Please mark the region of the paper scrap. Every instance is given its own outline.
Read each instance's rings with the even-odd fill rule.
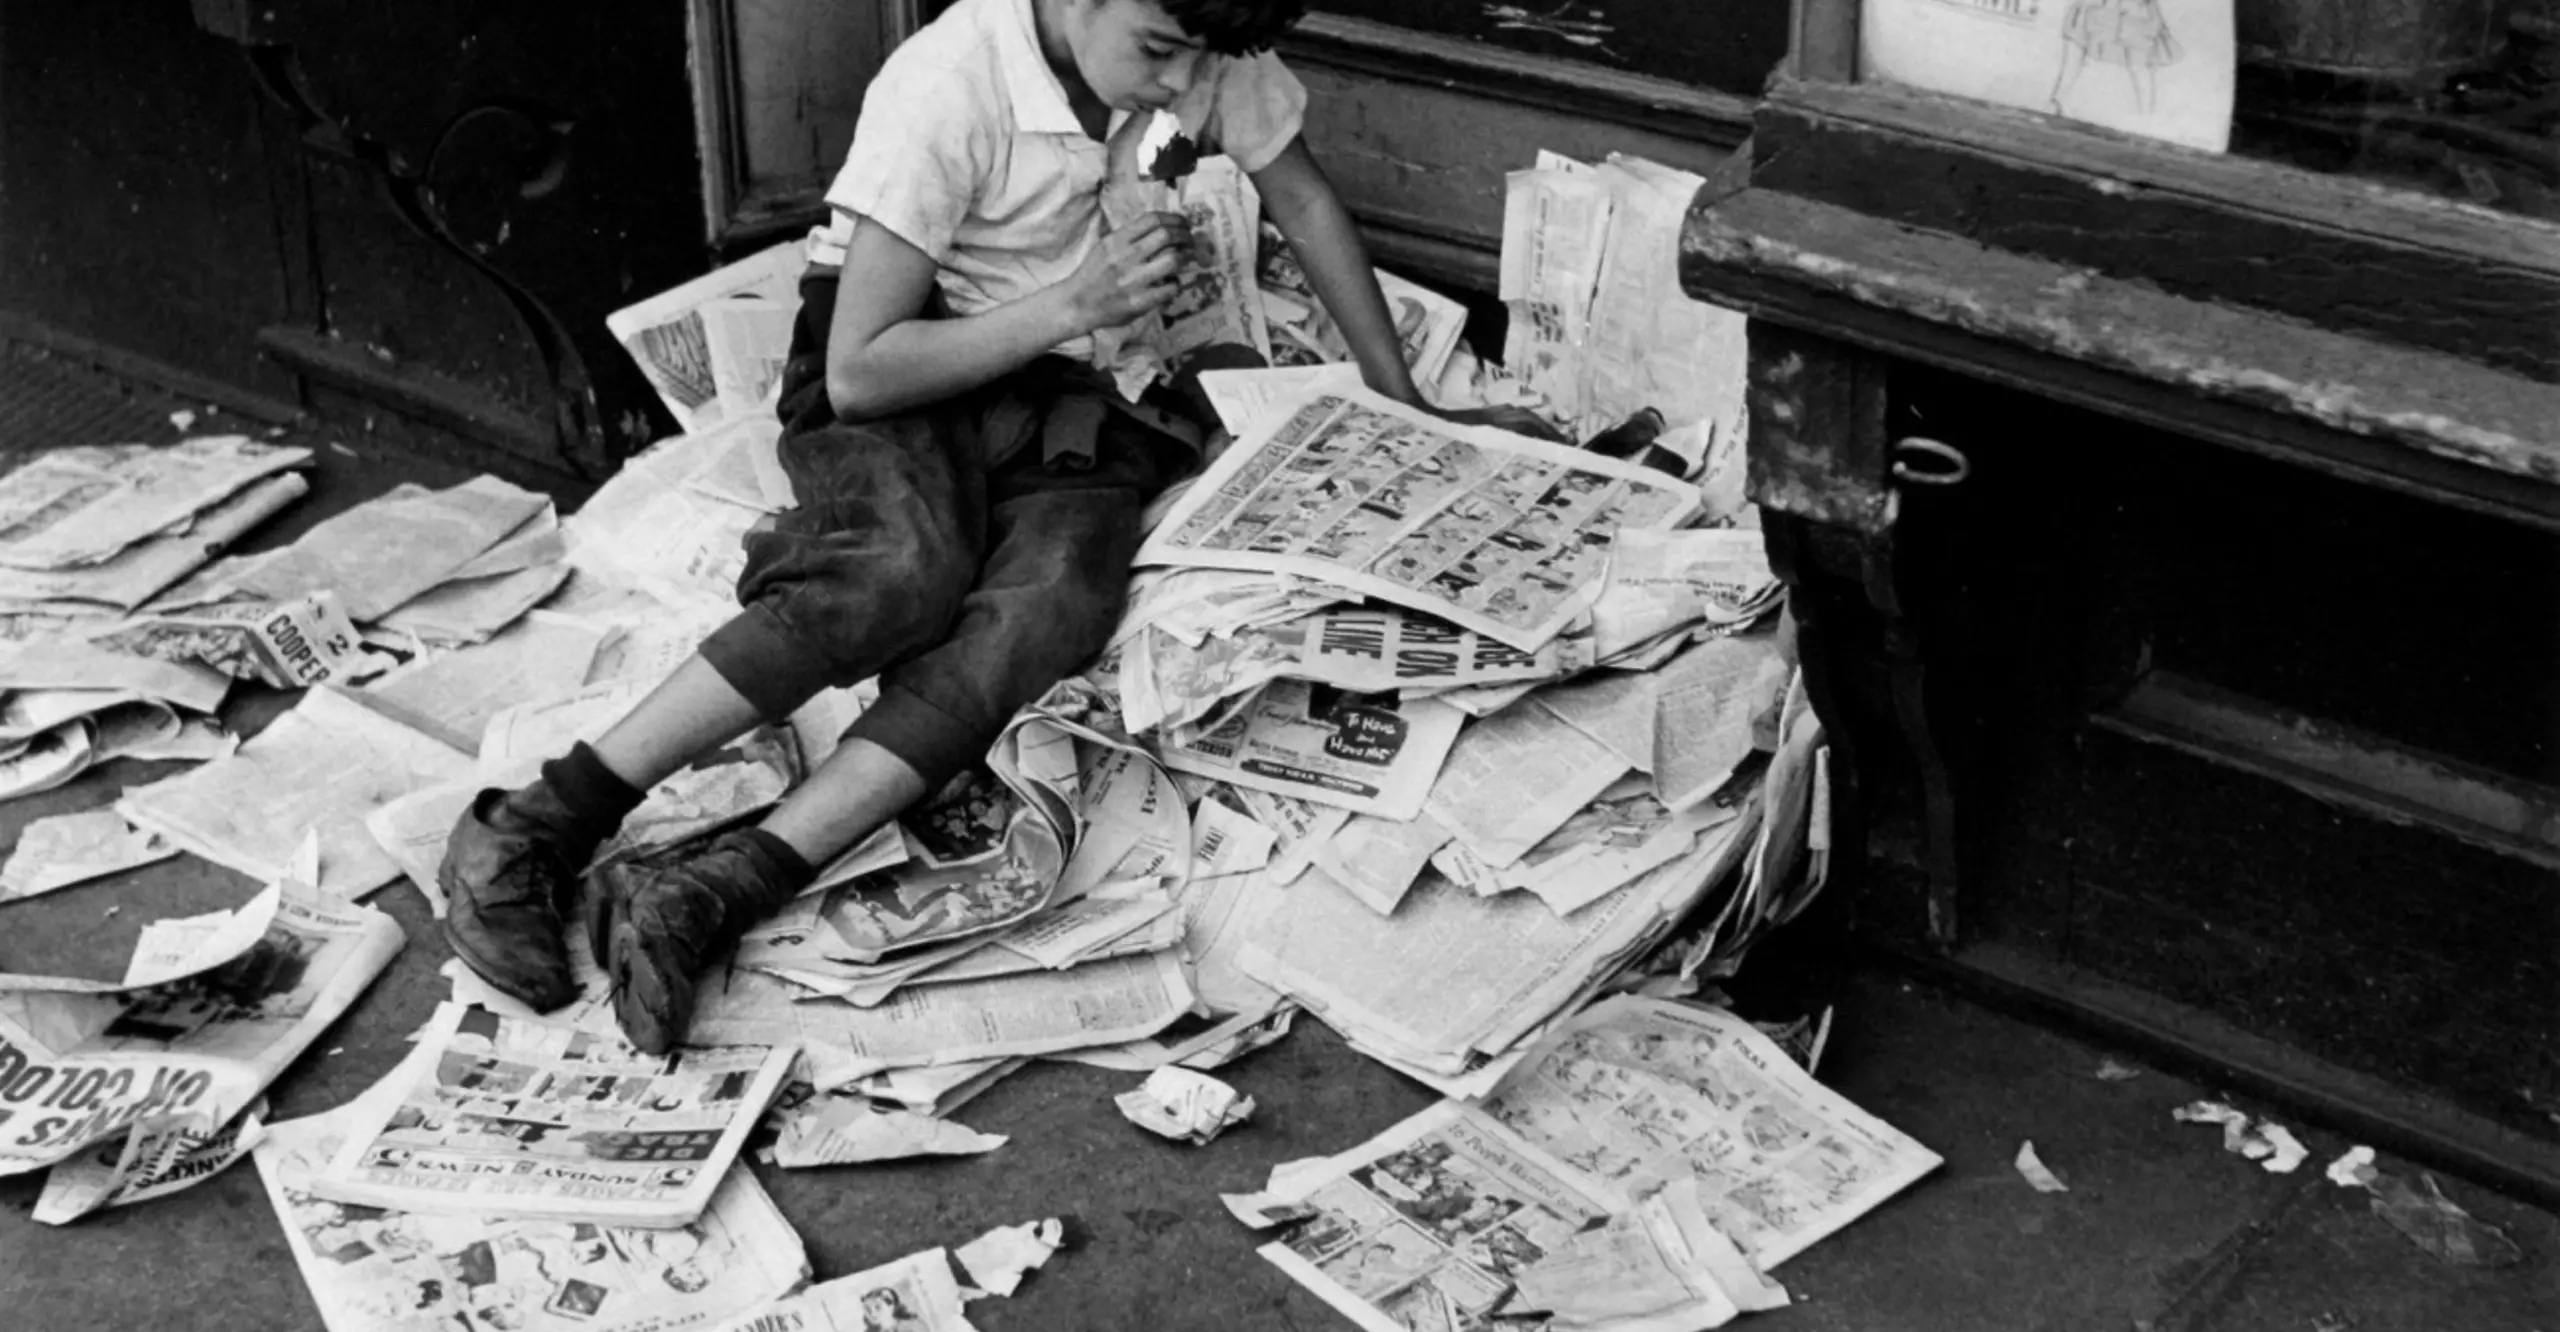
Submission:
[[[1014,1295],[1026,1272],[1041,1267],[1063,1242],[1063,1225],[1056,1217],[995,1229],[953,1251],[953,1255],[974,1286],[991,1295],[1006,1297]]]
[[[771,1154],[774,1163],[785,1168],[805,1168],[927,1156],[973,1155],[993,1151],[1010,1141],[1006,1136],[982,1133],[961,1124],[899,1108],[885,1107],[859,1097],[817,1096],[787,1115]]]
[[[20,900],[174,857],[179,849],[157,835],[136,830],[111,809],[99,809],[35,820],[27,824],[5,865],[0,865],[0,902]]]
[[[2026,1140],[2021,1143],[2014,1161],[2015,1170],[2039,1193],[2055,1193],[2068,1192],[2068,1186],[2041,1161],[2031,1140]]]
[[[2341,1187],[2366,1187],[2377,1177],[2378,1173],[2374,1165],[2376,1154],[2372,1147],[2358,1144],[2330,1163],[2325,1172],[2328,1180]]]
[[[1228,1128],[1249,1118],[1256,1111],[1254,1101],[1220,1080],[1189,1069],[1176,1066],[1156,1069],[1139,1088],[1121,1094],[1114,1100],[1123,1115],[1133,1123],[1170,1139],[1205,1146]]]
[[[2258,1162],[2271,1173],[2291,1173],[2307,1158],[2307,1150],[2289,1131],[2269,1120],[2254,1121],[2245,1113],[2223,1102],[2199,1100],[2174,1110],[2173,1117],[2182,1122],[2218,1124],[2222,1130],[2224,1150]]]

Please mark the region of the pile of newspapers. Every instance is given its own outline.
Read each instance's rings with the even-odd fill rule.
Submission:
[[[0,595],[13,610],[0,735],[53,744],[207,759],[99,810],[32,825],[0,877],[0,900],[191,852],[267,885],[238,909],[150,925],[122,982],[0,975],[0,1067],[79,1089],[86,1107],[0,1149],[0,1174],[49,1167],[45,1221],[173,1192],[252,1155],[329,1325],[888,1326],[964,1332],[963,1295],[1005,1292],[1058,1241],[1050,1222],[811,1287],[803,1248],[742,1159],[761,1124],[782,1168],[1001,1148],[949,1115],[1036,1058],[1151,1074],[1120,1101],[1136,1123],[1199,1144],[1252,1115],[1253,1101],[1199,1074],[1284,1037],[1301,1014],[1451,1099],[1366,1146],[1284,1171],[1233,1210],[1280,1233],[1265,1255],[1367,1327],[1696,1328],[1785,1298],[1761,1274],[1935,1165],[1934,1155],[1825,1091],[1751,1024],[1693,1002],[1821,891],[1828,869],[1828,762],[1741,479],[1739,317],[1663,295],[1690,177],[1642,162],[1544,160],[1512,181],[1501,294],[1513,311],[1505,366],[1467,351],[1455,302],[1391,279],[1400,336],[1434,407],[1526,406],[1573,439],[1652,419],[1641,461],[1452,421],[1371,395],[1239,176],[1216,162],[1106,206],[1186,208],[1210,248],[1182,302],[1097,353],[1133,389],[1202,341],[1245,341],[1273,363],[1200,378],[1225,427],[1203,472],[1153,504],[1123,618],[1102,656],[1015,717],[981,763],[838,859],[704,978],[683,1057],[650,1060],[623,1043],[584,930],[569,931],[584,990],[565,1010],[534,1014],[463,969],[406,1060],[350,1105],[295,1123],[266,1123],[261,1093],[386,968],[403,935],[361,897],[404,877],[441,913],[436,872],[460,810],[618,720],[732,614],[745,534],[793,503],[772,410],[799,253],[761,255],[616,315],[613,324],[688,431],[634,458],[573,517],[495,478],[390,492],[265,555],[214,560],[218,548],[301,493],[302,452],[233,439],[60,453],[0,481]],[[658,785],[599,859],[666,852],[764,811],[828,756],[871,692],[833,689]],[[206,721],[234,678],[312,688],[255,738],[236,746]]]

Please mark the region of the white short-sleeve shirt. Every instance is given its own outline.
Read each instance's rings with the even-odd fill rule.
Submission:
[[[1061,83],[1040,52],[1031,0],[961,0],[891,53],[866,93],[853,144],[826,197],[835,215],[809,237],[812,265],[841,266],[856,217],[868,217],[936,260],[939,290],[953,315],[973,314],[1019,299],[1070,277],[1100,239],[1100,193],[1107,174],[1107,146],[1083,132]],[[1272,53],[1248,57],[1201,56],[1193,82],[1170,109],[1206,152],[1223,152],[1249,173],[1275,159],[1301,131],[1306,90]],[[1090,354],[1090,338],[1078,338],[1053,350],[1079,360]],[[1114,112],[1108,128],[1117,132],[1130,113]]]

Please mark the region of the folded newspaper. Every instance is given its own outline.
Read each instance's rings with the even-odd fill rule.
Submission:
[[[311,1193],[334,1201],[421,1212],[472,1212],[653,1227],[682,1226],[701,1215],[791,1066],[791,1048],[691,1049],[677,1061],[646,1057],[615,1039],[576,1027],[510,1017],[447,1003],[421,1032],[411,1056],[348,1110],[341,1150],[309,1182]]]
[[[334,900],[304,883],[287,880],[273,884],[248,905],[210,924],[208,948],[161,970],[163,978],[126,984],[64,983],[9,976],[0,986],[0,1073],[30,1090],[20,1102],[0,1109],[0,1176],[37,1169],[170,1116],[196,1116],[198,1125],[230,1123],[381,974],[404,942],[399,926],[380,911]]]
[[[244,436],[196,437],[165,447],[138,444],[57,447],[0,478],[0,565],[27,570],[55,570],[104,562],[138,543],[183,530],[200,514],[267,478],[310,461],[309,450],[260,444]]]
[[[328,1332],[439,1332],[504,1328],[535,1332],[651,1332],[710,1327],[806,1281],[810,1269],[799,1237],[747,1169],[728,1170],[699,1216],[678,1228],[639,1228],[586,1220],[503,1219],[486,1215],[443,1215],[344,1203],[319,1196],[311,1187],[346,1143],[350,1111],[274,1124],[252,1154],[289,1247]]]
[[[805,245],[796,240],[777,245],[607,316],[607,329],[623,345],[684,431],[700,435],[755,411],[777,379],[798,307],[798,283],[807,266]]]

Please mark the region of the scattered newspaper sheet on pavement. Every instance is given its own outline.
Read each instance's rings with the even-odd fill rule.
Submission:
[[[316,1195],[311,1186],[345,1145],[350,1113],[344,1108],[329,1115],[276,1123],[252,1155],[297,1265],[329,1332],[475,1332],[503,1328],[526,1332],[682,1332],[714,1326],[801,1283],[810,1273],[801,1240],[748,1170],[729,1170],[699,1216],[680,1227],[644,1229],[578,1220],[501,1219],[483,1215],[437,1215],[338,1202]]]
[[[652,1058],[589,1030],[446,1003],[420,1034],[411,1056],[350,1108],[343,1148],[311,1182],[312,1192],[338,1201],[423,1212],[475,1212],[651,1226],[682,1226],[700,1215],[791,1066],[792,1048],[689,1048],[680,1060]]]
[[[30,1090],[62,1089],[0,1111],[0,1176],[52,1164],[156,1116],[197,1113],[218,1124],[240,1113],[380,975],[405,941],[399,927],[383,912],[334,900],[300,883],[283,881],[264,892],[241,912],[265,912],[263,928],[241,948],[226,944],[218,965],[179,967],[171,979],[137,987],[95,986],[0,989],[0,1071]]]

